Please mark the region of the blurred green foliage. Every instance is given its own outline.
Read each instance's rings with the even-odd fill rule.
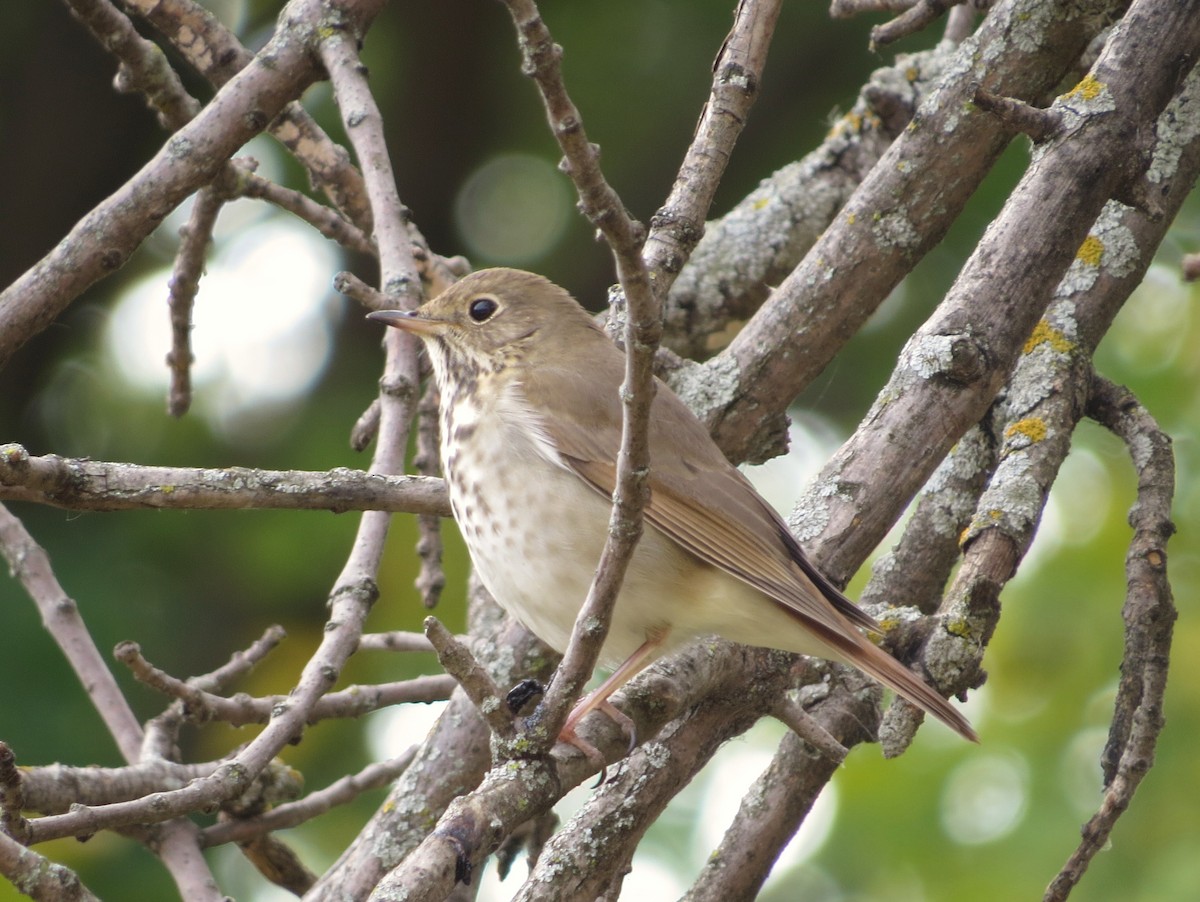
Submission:
[[[1115,439],[1086,424],[1075,443],[1079,473],[1056,491],[1056,532],[1037,543],[1035,558],[1004,594],[1004,616],[985,662],[991,677],[975,710],[984,745],[976,749],[926,730],[909,755],[885,763],[874,746],[856,750],[835,780],[837,803],[830,832],[815,856],[776,877],[763,898],[838,900],[1004,900],[1035,898],[1072,849],[1100,793],[1097,754],[1120,661],[1125,516],[1135,488],[1127,458]],[[12,505],[52,559],[65,591],[76,600],[102,651],[133,638],[155,664],[181,676],[209,671],[277,621],[289,638],[239,689],[255,693],[285,692],[321,634],[325,599],[352,541],[356,515],[268,512],[142,512],[87,514]],[[376,391],[378,333],[351,310],[340,319],[334,352],[317,388],[297,406],[265,413],[251,440],[217,432],[198,416],[169,420],[162,400],[134,392],[117,378],[101,342],[108,315],[132,278],[163,264],[149,249],[78,302],[9,364],[0,403],[0,438],[43,452],[155,464],[319,469],[366,466],[367,456],[348,450],[348,430]],[[1200,882],[1200,782],[1189,740],[1200,728],[1194,598],[1200,579],[1195,548],[1199,346],[1195,292],[1178,283],[1179,256],[1200,244],[1200,208],[1192,203],[1161,252],[1161,267],[1126,310],[1098,356],[1102,372],[1132,387],[1176,439],[1180,481],[1170,565],[1181,614],[1158,763],[1074,898],[1088,902],[1159,902],[1194,898]],[[438,4],[394,2],[371,30],[364,50],[389,128],[400,191],[434,248],[449,255],[463,250],[451,211],[457,190],[478,166],[497,155],[518,152],[558,159],[533,87],[521,76],[511,25],[499,3],[451,0]],[[7,285],[152,154],[163,138],[138,100],[111,92],[112,63],[57,4],[18,4],[5,11],[9,52],[0,57],[0,99],[0,197],[6,198],[0,276]],[[710,63],[729,24],[730,0],[611,0],[605,3],[545,2],[543,13],[565,51],[565,76],[609,177],[635,214],[646,219],[664,198],[708,88]],[[718,198],[718,214],[775,168],[800,156],[820,140],[832,111],[848,107],[869,70],[890,60],[867,51],[867,21],[830,22],[822,4],[785,4],[760,99]],[[21,763],[118,764],[113,746],[19,585],[0,580],[0,734]],[[1015,145],[947,240],[913,273],[885,326],[860,335],[801,399],[849,433],[889,372],[897,349],[939,298],[1025,164],[1025,149]],[[85,844],[59,841],[40,851],[74,868],[106,900],[173,898],[169,877],[137,844],[104,834]],[[556,246],[531,265],[596,305],[612,277],[608,255],[574,215]],[[370,760],[361,723],[316,726],[284,756],[317,788]],[[414,523],[398,517],[371,629],[418,629],[424,613],[412,587]],[[970,844],[946,827],[953,805],[997,773],[1019,781],[1016,813],[996,836]],[[382,797],[378,792],[289,834],[317,869],[330,863]],[[428,657],[376,655],[355,660],[342,682],[398,679],[432,666]],[[253,46],[265,40],[279,5],[273,0],[214,4]],[[438,615],[461,629],[465,554],[447,523],[449,586]],[[187,756],[202,760],[233,748],[255,732],[215,727],[187,735]],[[649,845],[676,862],[688,825],[668,816]],[[154,715],[162,701],[114,666],[140,717]],[[308,104],[335,136],[341,133],[325,87],[311,90]],[[902,45],[905,52],[929,44],[929,36]],[[2,883],[0,902],[19,897]],[[370,280],[370,267],[346,260]]]

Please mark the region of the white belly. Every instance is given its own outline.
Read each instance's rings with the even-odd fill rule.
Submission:
[[[479,576],[497,602],[550,646],[561,652],[566,649],[577,615],[585,599],[607,535],[611,504],[567,469],[548,460],[526,433],[491,416],[475,420],[471,443],[443,449],[443,463],[450,490],[451,505]],[[695,566],[695,559],[648,524],[623,583],[600,664],[614,668],[653,634],[673,625],[662,604],[663,598],[685,599],[689,593],[686,574]],[[483,449],[505,448],[508,467],[485,466]],[[692,635],[672,634],[666,644],[673,647]]]

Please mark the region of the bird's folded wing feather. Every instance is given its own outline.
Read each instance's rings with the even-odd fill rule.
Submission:
[[[846,619],[861,628],[879,632],[879,625],[828,581],[807,559],[780,516],[755,491],[747,479],[725,459],[700,422],[665,385],[659,382],[651,417],[651,496],[645,515],[650,523],[702,560],[755,587],[808,622],[844,636]],[[565,410],[544,419],[542,432],[562,462],[608,499],[615,488],[617,455],[620,441],[620,407],[615,392],[604,408],[590,412],[577,406],[586,394],[595,405],[596,391],[585,392],[577,373],[555,381],[557,395]],[[539,409],[538,398],[529,407]]]

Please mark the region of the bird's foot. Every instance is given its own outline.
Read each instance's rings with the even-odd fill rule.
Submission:
[[[626,754],[631,753],[635,747],[637,734],[635,722],[606,699],[596,700],[590,695],[579,702],[568,717],[558,737],[558,741],[575,747],[599,770],[600,776],[597,785],[603,784],[607,775],[607,762],[604,755],[592,744],[581,738],[575,730],[584,717],[593,710],[601,711],[617,724],[630,739]]]

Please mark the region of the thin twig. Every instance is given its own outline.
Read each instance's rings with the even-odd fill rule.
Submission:
[[[101,830],[161,823],[177,818],[174,822],[190,824],[186,819],[179,819],[175,806],[184,790],[166,788],[179,783],[170,777],[179,772],[192,774],[188,787],[209,785],[209,799],[213,781],[223,781],[231,766],[236,767],[236,758],[215,763],[180,767],[176,770],[136,766],[116,770],[117,778],[136,788],[137,795],[116,800],[93,805],[73,803],[65,813],[45,816],[30,822],[29,829],[32,844],[74,836],[89,836]],[[295,798],[301,791],[302,781],[296,771],[275,759],[222,801],[221,805],[256,804],[256,800],[274,801]],[[211,803],[203,802],[191,810],[199,810]],[[102,791],[95,794],[106,797]]]
[[[379,429],[380,411],[380,402],[376,396],[355,422],[351,429],[350,445],[353,450],[360,452],[366,449],[374,439]],[[449,502],[447,497],[447,508]]]
[[[357,773],[343,777],[323,789],[309,794],[300,800],[284,804],[251,818],[229,820],[205,828],[200,835],[205,848],[232,842],[242,842],[252,837],[273,831],[294,827],[351,801],[363,793],[386,785],[400,776],[412,761],[416,751],[414,746],[401,755],[382,762],[372,763]]]
[[[285,631],[279,625],[272,625],[245,650],[233,653],[228,661],[213,671],[189,678],[186,684],[193,689],[208,693],[222,691],[227,685],[249,672],[271,652],[285,637]],[[180,732],[188,718],[184,702],[178,699],[157,716],[146,722],[142,753],[142,761],[174,761],[179,757],[178,740]]]
[[[426,636],[420,633],[405,631],[394,631],[383,633],[368,633],[360,637],[359,650],[376,650],[400,652],[430,652],[434,650],[432,644]]]
[[[955,45],[960,44],[969,37],[974,28],[978,12],[978,7],[975,0],[967,0],[956,5],[949,11],[944,31],[944,40]]]
[[[861,14],[880,11],[902,13],[912,8],[920,0],[832,0],[829,11],[830,17],[836,19],[851,18]]]
[[[182,717],[196,723],[218,721],[237,726],[268,722],[275,708],[286,701],[286,696],[252,697],[241,693],[228,698],[200,690],[151,666],[136,650],[134,643],[121,643],[119,659],[129,667],[138,680],[158,691],[180,700],[184,705]],[[454,678],[440,673],[380,684],[354,685],[324,695],[312,708],[307,723],[312,724],[326,719],[358,717],[386,707],[404,703],[426,703],[446,700],[456,685]]]
[[[642,255],[652,276],[654,290],[661,303],[704,232],[704,222],[734,147],[757,97],[768,50],[783,0],[739,0],[734,13],[734,23],[714,62],[710,95],[702,110],[693,139],[685,155],[666,201],[651,220],[651,226]]]
[[[11,572],[18,579],[38,608],[44,625],[73,669],[126,761],[132,763],[138,760],[142,738],[142,729],[95,644],[80,614],[77,604],[65,592],[55,577],[47,554],[32,538],[18,519],[0,504],[0,552],[8,562]]]
[[[332,22],[329,33],[320,42],[317,49],[331,82],[341,118],[361,165],[375,223],[373,236],[379,251],[381,274],[380,290],[386,295],[393,308],[412,309],[420,299],[421,293],[417,263],[414,257],[408,228],[409,212],[399,197],[384,136],[383,121],[366,79],[366,69],[358,57],[356,32],[351,22]],[[410,337],[401,343],[401,347],[415,346],[416,340]],[[409,351],[406,356],[415,361],[415,352]]]
[[[918,0],[910,8],[888,22],[873,28],[871,36],[871,48],[875,50],[902,38],[922,30],[932,23],[949,9],[967,0]]]
[[[168,411],[171,416],[180,417],[186,413],[191,403],[191,368],[194,358],[191,347],[192,312],[198,290],[208,248],[218,215],[226,200],[209,185],[196,193],[188,221],[180,230],[180,243],[169,283],[168,304],[171,329],[171,348],[166,357],[170,373]]]
[[[418,515],[417,521],[419,537],[416,548],[420,563],[420,569],[415,584],[426,609],[433,609],[437,604],[446,581],[442,565],[443,547],[439,517],[431,515]],[[416,451],[413,462],[418,474],[435,479],[440,476],[439,455],[439,395],[435,380],[428,380],[417,408],[417,426]]]
[[[794,699],[789,696],[782,696],[776,707],[772,709],[772,715],[790,729],[796,736],[833,761],[840,764],[849,751]]]
[[[123,93],[142,93],[150,107],[157,112],[164,127],[172,131],[179,128],[199,113],[201,106],[187,91],[166,57],[154,43],[140,36],[127,17],[107,0],[66,0],[71,12],[84,24],[102,46],[117,57],[121,64],[115,86]]]
[[[468,648],[453,635],[436,617],[428,616],[424,620],[425,633],[445,670],[458,682],[478,709],[495,735],[502,738],[510,738],[515,734],[514,725],[502,698],[502,693]]]
[[[1025,134],[1036,144],[1045,142],[1060,134],[1063,128],[1063,116],[1059,111],[1037,107],[1020,100],[995,94],[981,87],[976,90],[973,102],[982,109],[997,116],[1007,125]]]
[[[101,805],[134,799],[163,790],[212,773],[220,762],[213,761],[189,764],[148,757],[144,761],[120,767],[74,766],[59,764],[27,767],[23,769],[24,802],[27,810],[44,814],[57,814],[67,812],[76,804]]]
[[[1066,900],[1097,852],[1104,847],[1118,818],[1128,807],[1142,779],[1152,767],[1158,738],[1164,726],[1163,699],[1167,678],[1173,626],[1177,616],[1167,575],[1166,542],[1176,529],[1170,518],[1175,485],[1175,469],[1170,438],[1128,390],[1097,375],[1093,380],[1087,413],[1126,442],[1138,479],[1137,498],[1129,514],[1134,533],[1126,558],[1125,645],[1112,725],[1102,761],[1106,788],[1099,809],[1082,828],[1082,841],[1047,888],[1044,902],[1060,902]]]
[[[240,196],[265,200],[289,212],[311,225],[321,234],[347,249],[366,256],[375,257],[376,249],[369,236],[337,210],[318,203],[299,191],[282,186],[253,172],[244,172],[237,186],[237,192]]]
[[[265,659],[287,636],[283,627],[277,624],[267,627],[264,633],[247,648],[233,653],[225,664],[208,673],[189,678],[188,683],[196,688],[209,692],[220,691],[234,681],[246,675]]]
[[[505,0],[517,29],[524,62],[524,72],[534,79],[542,96],[552,131],[565,156],[561,165],[576,186],[582,211],[604,236],[614,256],[618,276],[629,307],[629,317],[625,325],[626,367],[622,388],[623,428],[608,536],[588,596],[580,610],[569,646],[543,701],[545,735],[541,742],[552,744],[573,703],[593,671],[608,630],[620,585],[642,531],[642,512],[647,500],[648,444],[647,437],[650,407],[653,397],[653,358],[662,334],[661,307],[651,289],[648,271],[641,255],[645,229],[630,217],[622,202],[599,168],[598,148],[589,142],[579,112],[566,91],[561,72],[561,48],[554,42],[533,0]],[[599,624],[599,628],[580,629],[581,623]]]

